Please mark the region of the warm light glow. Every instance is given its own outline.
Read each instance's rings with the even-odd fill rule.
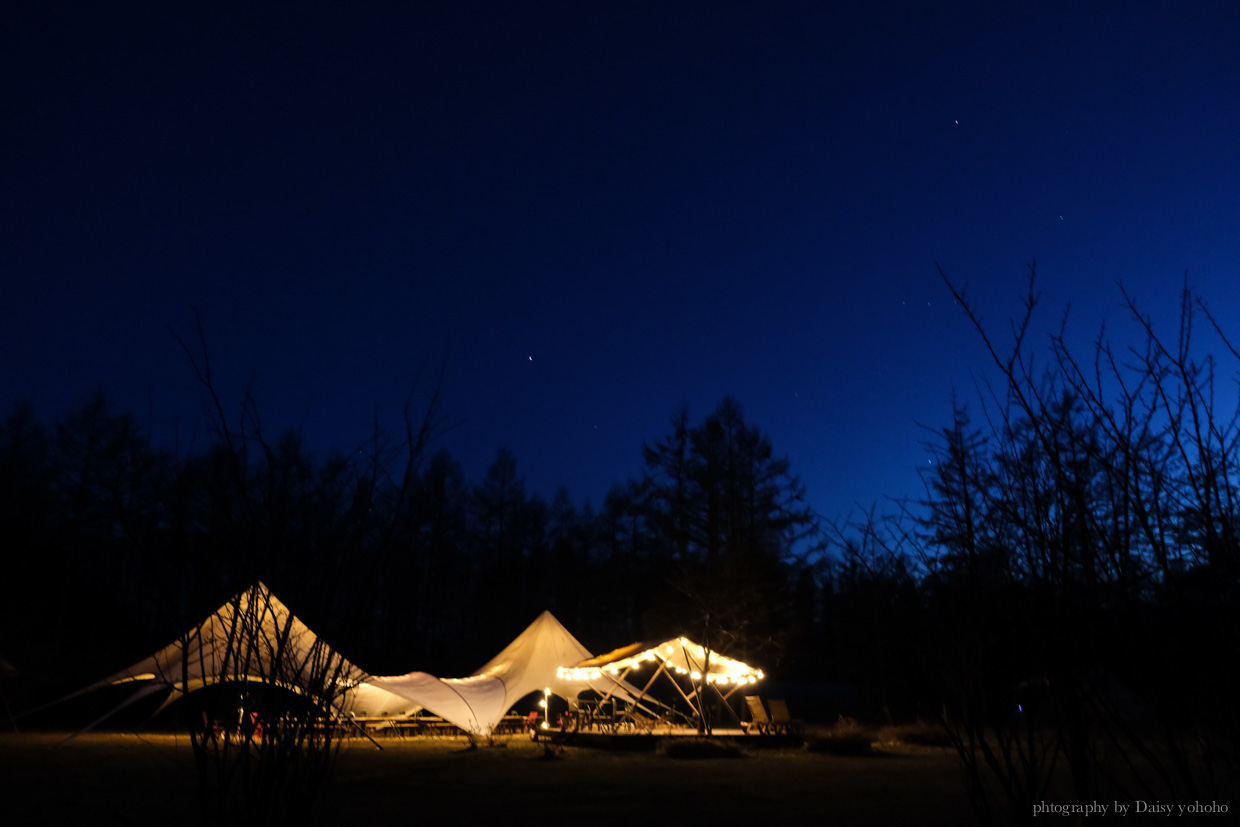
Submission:
[[[597,668],[557,667],[557,678],[564,680],[581,681],[588,681],[600,679],[603,673],[601,669]],[[614,668],[611,674],[615,674]]]
[[[662,661],[670,673],[691,676],[693,680],[700,680],[702,668],[707,662],[707,653],[705,648],[681,637],[606,664],[602,667],[558,667],[557,674],[558,679],[576,681],[595,681],[605,676],[616,676],[627,670]],[[744,663],[712,651],[709,655],[709,667],[706,673],[706,682],[722,685],[745,685],[754,683],[764,677],[764,673],[751,667]]]

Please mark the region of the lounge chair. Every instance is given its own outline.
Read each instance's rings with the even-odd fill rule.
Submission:
[[[668,722],[665,716],[650,717],[635,709],[629,713],[629,718],[634,732],[645,734],[652,734],[655,728],[659,726],[666,726]]]
[[[771,734],[772,730],[772,723],[759,696],[746,696],[745,698],[752,718],[751,722],[742,722],[742,728],[747,732],[755,731],[759,734]]]
[[[804,728],[803,723],[792,718],[785,700],[773,699],[768,702],[770,710],[770,728],[772,732],[801,736]]]

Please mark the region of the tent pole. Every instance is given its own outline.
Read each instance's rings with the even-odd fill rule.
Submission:
[[[692,696],[697,698],[696,708],[699,719],[699,732],[705,731],[706,723],[706,712],[703,698],[704,694],[700,689],[700,686],[695,688]],[[700,682],[704,686],[706,682],[705,667],[701,665],[696,665],[696,661],[690,656],[686,646],[682,642],[681,650],[687,664],[691,667],[692,672],[695,666],[701,676]],[[695,704],[686,696],[686,700],[692,708]]]
[[[358,723],[354,718],[344,718],[379,750],[382,751],[383,747],[371,736],[369,734],[362,725]]]
[[[717,684],[711,684],[711,687],[714,691],[716,695],[720,697],[723,706],[740,725],[741,721],[740,717],[728,702],[728,698],[733,694],[735,688],[724,695],[718,688]]]

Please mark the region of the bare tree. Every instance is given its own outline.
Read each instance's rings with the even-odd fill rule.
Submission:
[[[962,289],[942,277],[987,346],[1000,379],[981,397],[987,429],[973,432],[961,409],[935,446],[938,462],[927,483],[925,541],[936,564],[926,584],[937,626],[935,658],[947,702],[942,719],[964,764],[976,807],[985,822],[997,819],[1003,806],[1018,820],[1032,819],[1032,805],[1065,775],[1075,798],[1085,802],[1110,794],[1190,802],[1214,795],[1234,795],[1239,777],[1237,715],[1229,701],[1240,687],[1213,650],[1240,639],[1237,611],[1237,417],[1219,415],[1214,357],[1194,357],[1191,328],[1198,312],[1215,321],[1185,286],[1176,343],[1169,347],[1125,292],[1126,302],[1144,337],[1140,345],[1117,354],[1100,331],[1089,363],[1078,361],[1066,344],[1066,313],[1045,366],[1039,368],[1027,340],[1037,299],[1032,265],[1022,317],[1012,325],[1012,345],[1005,353],[994,343]]]
[[[198,348],[191,348],[173,331],[203,389],[213,425],[216,495],[206,509],[216,517],[193,565],[199,574],[192,585],[209,592],[220,579],[247,584],[223,609],[183,638],[180,647],[180,686],[193,692],[189,725],[206,823],[304,823],[312,819],[315,798],[339,749],[341,712],[362,674],[288,611],[259,580],[270,576],[319,607],[336,632],[363,629],[373,611],[365,596],[376,589],[375,579],[404,537],[401,527],[418,484],[425,451],[447,425],[440,414],[442,379],[427,397],[421,420],[412,414],[413,396],[404,409],[404,432],[393,439],[376,423],[373,435],[347,459],[335,458],[321,465],[314,462],[294,432],[272,442],[266,435],[252,391],[246,390],[235,422],[231,421],[214,380],[203,325],[195,315]]]
[[[313,807],[344,733],[337,727],[347,694],[362,676],[361,672],[315,635],[260,583],[243,591],[180,641],[180,686],[192,693],[189,734],[199,776],[203,821],[209,824],[264,824],[307,823],[313,820]]]

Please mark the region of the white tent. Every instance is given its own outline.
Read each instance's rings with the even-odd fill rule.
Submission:
[[[74,694],[80,694],[103,686],[133,683],[139,690],[88,728],[93,727],[123,707],[157,691],[172,689],[165,705],[181,695],[221,681],[253,681],[267,683],[304,694],[323,692],[327,697],[317,698],[339,709],[348,691],[358,687],[367,675],[328,646],[284,605],[262,582],[240,592],[202,622],[157,652],[121,671]],[[391,708],[394,718],[414,711],[417,706],[398,696],[388,696],[374,701]],[[374,700],[380,689],[367,688],[367,697]]]
[[[179,638],[148,657],[100,682],[97,686],[130,682],[153,682],[184,693],[224,680],[269,682],[296,691],[306,691],[320,685],[332,690],[354,685],[366,676],[360,670],[333,650],[292,613],[265,585],[260,582],[241,592]]]
[[[370,679],[371,685],[399,696],[416,705],[425,709],[468,732],[480,736],[489,735],[508,709],[505,687],[501,680],[486,676],[455,679],[442,679],[425,672],[412,672],[404,675],[376,677]]]
[[[548,611],[544,611],[537,619],[495,657],[468,678],[442,679],[424,672],[415,672],[404,675],[371,678],[370,683],[413,701],[466,731],[478,736],[490,735],[504,715],[520,699],[534,691],[546,691],[573,700],[580,691],[591,688],[617,693],[614,682],[607,679],[594,681],[556,675],[561,667],[578,663],[590,657],[589,651]]]
[[[559,670],[560,677],[565,679],[596,680],[612,676],[618,679],[646,664],[656,664],[668,673],[687,676],[696,682],[705,673],[706,683],[720,686],[742,686],[755,683],[764,677],[764,673],[742,662],[713,651],[708,653],[704,647],[682,636],[658,642],[638,642],[595,658],[590,658]]]
[[[696,716],[702,714],[702,693],[706,690],[714,691],[725,703],[731,695],[764,678],[764,672],[743,662],[711,651],[683,636],[655,642],[640,642],[558,669],[560,679],[590,681],[612,681],[618,685],[629,686],[628,681],[642,675],[645,682],[640,691],[634,690],[629,693],[636,701],[645,701],[650,690],[661,675],[666,676],[674,690]],[[687,677],[692,684],[687,693],[678,683],[677,676]],[[649,666],[649,678],[643,677]]]
[[[368,682],[361,682],[347,692],[342,711],[347,715],[364,718],[382,718],[390,721],[404,718],[422,710],[422,705]]]

